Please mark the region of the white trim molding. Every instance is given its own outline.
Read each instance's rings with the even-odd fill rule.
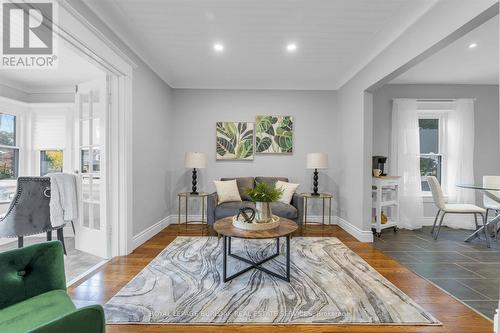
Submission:
[[[348,233],[354,237],[361,242],[373,242],[373,234],[371,230],[369,231],[365,231],[360,229],[346,220],[338,216],[335,216],[334,219],[335,223]]]
[[[132,243],[132,247],[131,251],[135,250],[138,247],[153,237],[165,228],[170,224],[172,224],[173,219],[174,215],[171,215],[166,217],[149,227],[133,237]]]
[[[138,65],[125,53],[79,13],[77,9],[73,7],[73,3],[61,2],[59,9],[59,19],[55,31],[60,37],[59,41],[105,71],[111,77],[107,85],[112,89],[106,93],[111,94],[109,120],[106,131],[109,143],[105,150],[108,163],[107,173],[108,185],[107,191],[108,197],[107,208],[107,232],[110,237],[110,256],[125,255],[131,252],[133,240],[132,233],[132,174],[131,162],[132,154],[130,150],[132,139],[132,82],[134,69]]]
[[[178,223],[178,214],[173,214],[164,218],[133,237],[133,250],[135,249],[153,237],[169,225]],[[349,222],[337,216],[332,216],[332,225],[337,225],[361,242],[373,242],[373,233],[370,231],[363,231]],[[307,221],[316,224],[322,222],[322,216],[309,216]],[[188,220],[193,221],[201,221],[201,215],[188,215]],[[181,215],[181,225],[185,220],[185,215]],[[192,224],[201,224],[199,222]]]

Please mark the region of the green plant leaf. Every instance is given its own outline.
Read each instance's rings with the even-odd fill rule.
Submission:
[[[257,125],[256,123],[257,129],[257,133],[265,133],[270,129],[268,128],[272,128],[273,122],[272,116],[257,116],[256,119]]]
[[[247,123],[243,122],[239,122],[237,127],[238,129],[238,133],[240,134],[245,132],[247,128]]]
[[[277,135],[273,138],[276,143],[280,148],[281,152],[285,152],[287,153],[292,152],[293,146],[293,139],[292,132],[290,131],[286,131],[280,128],[278,128]]]
[[[217,122],[216,125],[216,130],[218,135],[220,134],[225,136],[226,134],[226,130],[225,130],[223,122]]]
[[[240,132],[242,133],[241,138],[241,140],[251,140],[253,137],[253,129],[249,129],[245,132]]]
[[[272,144],[272,142],[271,138],[267,137],[259,138],[258,136],[256,139],[256,151],[260,153],[263,152],[267,151]]]
[[[237,159],[245,159],[253,155],[253,144],[252,140],[244,140],[239,143],[236,148],[235,154]]]
[[[237,128],[234,122],[225,122],[224,125],[225,132],[226,134],[229,138],[233,138],[237,136]]]
[[[234,146],[231,142],[226,139],[222,137],[217,137],[217,148],[216,146],[217,153],[218,155],[223,156],[227,154],[234,154],[235,152]]]
[[[283,117],[279,125],[279,127],[285,129],[283,130],[292,131],[293,127],[293,124],[292,117],[288,116],[284,116],[286,117]]]
[[[272,186],[267,183],[263,182],[258,182],[254,188],[245,189],[246,194],[250,197],[252,201],[268,202],[272,202],[277,201],[281,196],[284,190],[276,188],[276,185]]]

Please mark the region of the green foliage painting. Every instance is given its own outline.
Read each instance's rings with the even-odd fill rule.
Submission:
[[[254,124],[250,122],[216,122],[216,149],[217,151],[216,160],[253,160],[254,146],[253,140],[254,132]]]
[[[256,116],[256,140],[255,144],[257,153],[293,153],[293,117],[289,116]]]

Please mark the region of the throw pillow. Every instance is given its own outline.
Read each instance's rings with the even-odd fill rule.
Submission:
[[[291,183],[278,180],[276,183],[276,188],[284,190],[281,196],[278,200],[278,201],[286,204],[290,204],[292,200],[293,196],[295,192],[299,186],[299,184]]]
[[[229,180],[227,181],[214,181],[216,189],[218,200],[218,204],[226,202],[241,202],[242,200],[238,190],[237,184],[237,180]]]

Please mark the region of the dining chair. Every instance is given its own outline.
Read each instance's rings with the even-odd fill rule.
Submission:
[[[486,210],[485,217],[486,221],[488,221],[489,210],[495,211],[497,215],[500,213],[500,202],[494,200],[489,197],[485,194],[483,196],[483,205]],[[500,188],[500,176],[483,176],[483,186],[487,187]],[[495,238],[498,242],[498,224],[494,226]],[[500,191],[488,191],[496,196],[500,199]]]
[[[485,218],[486,210],[478,206],[471,204],[446,204],[443,193],[440,185],[436,177],[432,176],[428,176],[427,181],[432,192],[434,203],[438,209],[437,215],[436,215],[431,233],[436,241],[437,240],[442,224],[445,214],[473,214],[476,227],[476,231],[479,227],[478,222],[477,215],[481,215],[483,222],[484,227],[486,224]],[[489,238],[485,229],[486,242],[488,247],[490,247],[489,242]],[[439,224],[436,233],[435,231],[437,221],[440,216]]]

